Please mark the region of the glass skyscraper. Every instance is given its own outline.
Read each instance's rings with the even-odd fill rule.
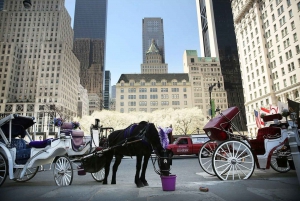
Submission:
[[[106,40],[107,14],[107,0],[76,0],[75,10],[74,23],[74,39],[80,38],[101,39],[105,41]]]
[[[143,23],[142,28],[142,38],[143,42],[142,47],[143,45],[143,52],[142,50],[143,56],[143,63],[146,63],[146,53],[148,50],[151,44],[153,38],[155,40],[156,44],[159,49],[162,56],[162,63],[165,63],[165,56],[164,39],[163,20],[164,19],[158,18],[144,18],[142,22]]]
[[[3,10],[4,2],[4,0],[0,0],[0,11]]]
[[[107,27],[107,8],[108,0],[76,0],[75,8],[74,27],[74,52],[80,62],[80,82],[83,87],[87,89],[89,94],[97,94],[92,97],[98,97],[99,107],[101,108],[95,108],[95,110],[101,110],[104,104],[103,103],[105,91],[104,75],[105,69],[106,33]]]
[[[200,50],[203,57],[218,57],[220,61],[222,73],[224,78],[224,87],[227,92],[228,102],[228,107],[238,106],[242,115],[242,121],[237,125],[241,125],[241,130],[247,130],[246,125],[246,120],[244,102],[243,89],[238,54],[232,14],[231,4],[231,0],[196,0],[199,33],[200,39]]]

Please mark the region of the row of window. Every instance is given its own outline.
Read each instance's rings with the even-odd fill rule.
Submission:
[[[139,88],[139,93],[147,93],[148,89],[147,91],[147,88]],[[136,88],[128,88],[128,93],[136,93]],[[179,88],[171,88],[171,92],[178,92],[180,91]],[[158,88],[150,88],[149,91],[152,92],[158,92]],[[161,92],[168,92],[169,88],[161,88]],[[123,93],[124,93],[124,88],[121,88],[120,92]],[[188,90],[185,88],[184,87],[182,91],[185,92]]]
[[[146,101],[141,101],[137,103],[136,101],[129,101],[128,104],[128,106],[137,106],[137,104],[140,106],[147,106],[148,102]],[[180,105],[180,101],[162,101],[160,102],[161,106],[166,106],[170,104],[173,105]],[[159,105],[159,101],[150,101],[149,104],[151,106],[157,106]],[[120,106],[124,106],[125,103],[124,102],[120,102]],[[187,101],[184,101],[184,105],[187,105]]]
[[[140,100],[141,99],[148,99],[149,96],[151,100],[152,99],[158,99],[158,95],[156,94],[153,94],[149,95],[140,95],[138,96]],[[161,99],[169,99],[169,95],[167,94],[161,94]],[[180,98],[179,96],[181,95],[177,94],[172,94],[172,99],[178,99]],[[136,99],[137,95],[128,95],[128,99]],[[187,98],[187,94],[183,94],[183,98],[187,99],[185,98]],[[124,99],[124,95],[121,95],[120,98],[122,100]]]

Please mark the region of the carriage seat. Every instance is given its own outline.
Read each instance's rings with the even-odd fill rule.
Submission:
[[[255,152],[257,155],[261,155],[265,154],[264,139],[276,139],[281,137],[281,129],[278,127],[266,127],[258,129],[257,138],[252,140],[250,140],[250,143],[252,148]]]
[[[71,131],[72,141],[72,147],[74,151],[80,151],[80,149],[79,148],[85,144],[84,141],[84,132],[81,130],[73,130]]]
[[[29,144],[30,147],[39,148],[44,148],[49,145],[51,145],[51,139],[45,139],[47,140],[39,141],[31,141]]]
[[[25,164],[30,157],[31,153],[31,147],[27,145],[25,140],[24,139],[20,139],[15,138],[11,139],[11,146],[12,148],[16,148],[16,158],[15,160],[16,164]],[[4,143],[5,143],[3,139],[0,139],[1,142]]]

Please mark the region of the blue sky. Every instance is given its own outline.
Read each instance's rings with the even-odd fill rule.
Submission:
[[[196,6],[195,0],[108,0],[107,38],[106,53],[106,70],[110,70],[111,74],[111,85],[115,85],[117,82],[121,74],[140,73],[140,66],[142,62],[142,19],[146,17],[161,17],[164,21],[165,55],[165,62],[168,63],[168,73],[183,73],[183,61],[182,59],[184,50],[198,50],[198,56],[200,56],[200,49],[197,19]],[[75,4],[75,0],[65,0],[66,7],[72,19],[72,27],[73,25]]]

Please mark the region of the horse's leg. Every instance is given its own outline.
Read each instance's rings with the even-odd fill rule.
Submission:
[[[105,169],[105,176],[103,182],[103,184],[107,184],[107,180],[109,173],[110,169],[110,165],[113,158],[113,153],[112,151],[108,151],[105,155],[106,160]]]
[[[137,155],[136,158],[136,171],[135,180],[135,184],[136,184],[138,188],[143,187],[144,187],[143,183],[140,179],[139,177],[141,168],[142,158],[144,156],[140,155]]]
[[[144,186],[149,186],[149,185],[146,179],[145,178],[146,171],[148,163],[150,156],[151,155],[144,155],[144,159],[142,169],[141,175],[140,179]]]
[[[116,175],[119,164],[120,164],[123,157],[123,155],[115,155],[115,162],[113,166],[113,171],[111,184],[116,184]]]

